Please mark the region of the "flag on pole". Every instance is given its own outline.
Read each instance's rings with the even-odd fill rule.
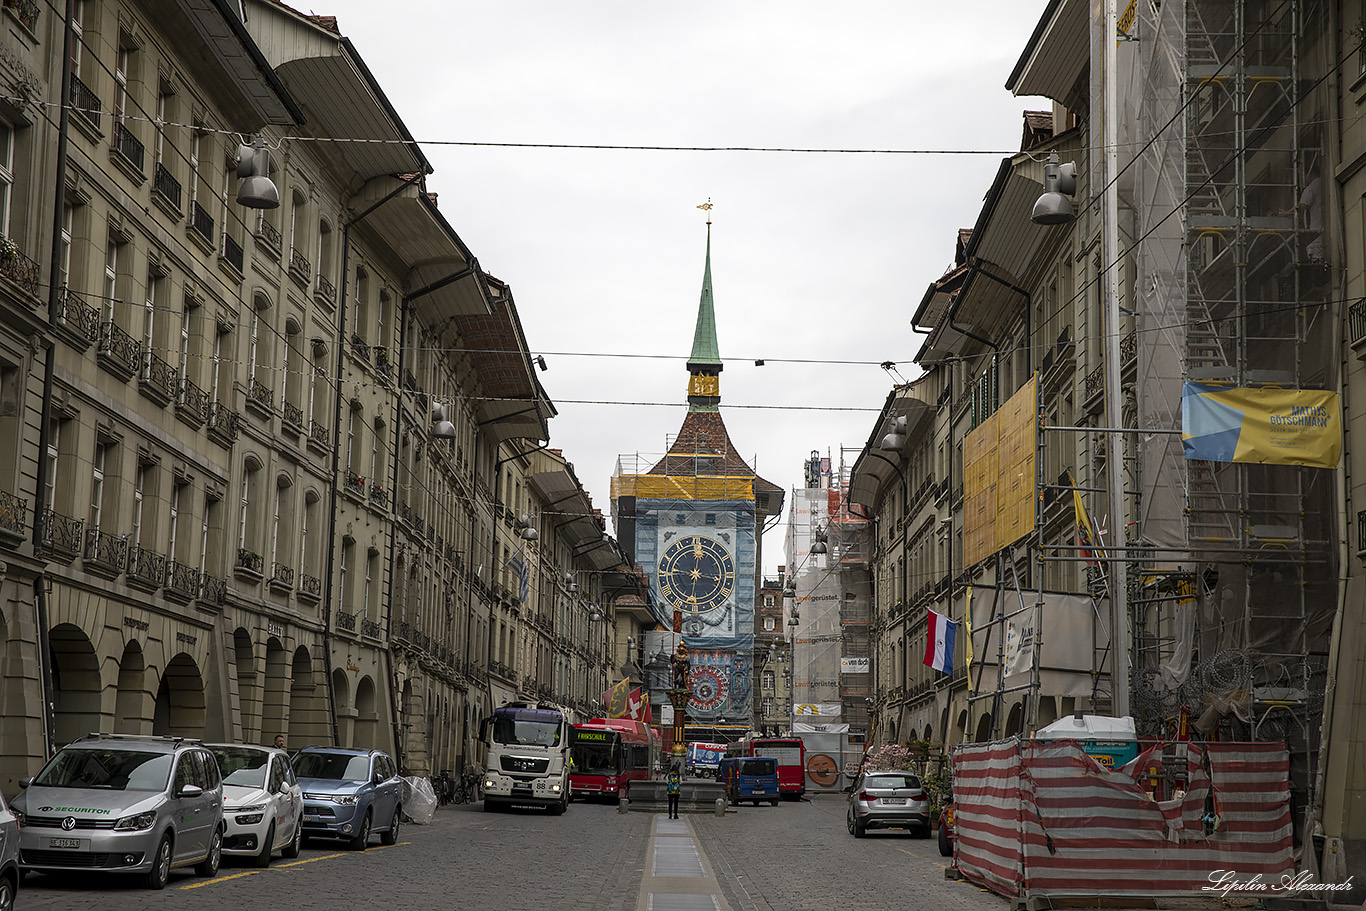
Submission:
[[[923,663],[946,674],[952,673],[955,632],[955,623],[948,618],[929,609],[928,614],[928,635]]]
[[[626,715],[630,719],[648,724],[652,721],[651,706],[640,688],[632,690],[628,699],[628,709]]]
[[[622,679],[602,694],[602,700],[607,710],[607,717],[612,718],[618,718],[625,717],[629,709],[629,697],[631,693],[629,679]]]
[[[1069,471],[1067,480],[1072,489],[1075,517],[1077,528],[1077,539],[1082,559],[1086,561],[1088,565],[1097,566],[1098,556],[1096,552],[1099,543],[1092,523],[1080,493],[1076,488],[1074,480]]]
[[[521,602],[526,602],[529,594],[529,570],[520,552],[515,554],[507,561],[506,565],[518,579],[518,597]]]

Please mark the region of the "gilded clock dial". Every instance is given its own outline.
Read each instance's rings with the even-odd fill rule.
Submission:
[[[735,583],[734,562],[725,547],[714,539],[699,535],[683,536],[667,548],[659,563],[658,580],[661,593],[670,605],[686,613],[704,614],[722,607],[731,596]]]

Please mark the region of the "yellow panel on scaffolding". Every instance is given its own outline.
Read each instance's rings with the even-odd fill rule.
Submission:
[[[1036,416],[1036,378],[1032,378],[995,413],[964,437],[964,565],[974,565],[1029,533],[1035,528],[1035,451],[1037,427]]]
[[[640,474],[615,476],[611,480],[611,498],[630,497],[694,500],[754,500],[754,478],[742,476],[675,476]]]

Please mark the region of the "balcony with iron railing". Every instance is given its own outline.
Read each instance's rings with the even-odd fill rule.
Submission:
[[[372,484],[370,491],[370,502],[375,506],[381,509],[387,508],[389,500],[388,493],[381,484]]]
[[[352,350],[355,355],[368,363],[370,360],[370,346],[362,337],[357,334],[352,336],[351,343]]]
[[[338,609],[336,616],[336,628],[354,632],[356,628],[356,614],[349,613],[343,609]]]
[[[282,250],[282,236],[279,230],[263,216],[258,220],[255,232],[255,237],[258,242],[267,246],[278,257]]]
[[[334,284],[324,276],[319,274],[317,278],[316,286],[314,292],[315,297],[330,307],[335,305],[336,299],[336,290]]]
[[[58,512],[51,508],[43,508],[40,526],[40,538],[37,549],[43,553],[70,559],[81,553],[83,546],[83,533],[84,521]]]
[[[279,562],[274,562],[269,583],[272,588],[283,590],[292,589],[294,585],[295,571],[292,567]]]
[[[221,254],[222,261],[235,270],[239,276],[244,274],[244,251],[242,245],[226,230],[223,234],[223,246]]]
[[[297,430],[302,429],[303,423],[303,413],[302,408],[285,400],[282,405],[282,419],[284,424]]]
[[[123,571],[127,552],[127,536],[122,536],[102,531],[99,527],[89,529],[86,533],[84,550],[82,556],[84,566],[89,569],[116,575]]]
[[[309,437],[309,442],[323,449],[329,448],[330,444],[330,430],[319,422],[315,420],[310,420],[308,433]]]
[[[361,620],[361,633],[365,636],[375,638],[379,638],[382,630],[381,626],[377,622],[367,619]]]
[[[70,102],[73,109],[79,115],[92,127],[98,131],[102,109],[101,102],[97,94],[86,85],[76,74],[72,73],[71,77]]]
[[[1089,400],[1100,396],[1104,387],[1104,365],[1102,364],[1086,375],[1084,382],[1084,394],[1086,399]]]
[[[238,436],[240,429],[241,415],[220,402],[213,402],[209,409],[209,416],[208,429],[210,436],[226,448],[231,448]]]
[[[0,531],[7,532],[14,536],[23,537],[25,533],[27,512],[28,500],[5,491],[0,491]]]
[[[236,561],[234,567],[235,571],[259,578],[262,576],[264,562],[261,555],[246,548],[239,548]]]
[[[164,405],[175,399],[179,383],[178,370],[154,353],[148,353],[144,360],[140,381],[140,387],[145,394]]]
[[[289,265],[289,272],[292,277],[303,286],[307,286],[311,277],[311,264],[299,249],[294,248],[290,250]]]
[[[247,404],[259,407],[264,413],[273,413],[274,409],[273,402],[273,390],[258,379],[253,378],[248,391]]]
[[[300,574],[298,596],[316,601],[320,600],[322,596],[322,583],[319,578],[306,574]]]
[[[40,265],[24,253],[11,237],[0,236],[0,275],[23,287],[36,301],[40,272]]]
[[[119,120],[114,125],[111,147],[124,160],[125,164],[138,174],[143,172],[145,157],[145,146],[133,133],[125,121]]]
[[[388,379],[392,376],[393,368],[388,350],[381,347],[377,347],[373,349],[374,357],[374,363],[376,370],[383,378]]]
[[[134,547],[128,553],[127,578],[130,584],[135,584],[143,588],[154,590],[160,588],[165,582],[167,561],[165,556],[143,547]]]
[[[213,217],[196,201],[191,204],[190,226],[195,234],[199,235],[202,239],[210,244],[213,244],[215,226]]]
[[[180,394],[177,400],[176,408],[178,416],[197,427],[208,421],[211,402],[208,393],[189,380],[184,378],[181,382]]]
[[[141,343],[111,320],[102,324],[99,344],[97,348],[100,364],[126,381],[136,375],[141,359]]]
[[[33,0],[3,0],[3,8],[7,10],[27,29],[31,32],[35,32],[40,9],[38,3]]]
[[[181,211],[182,195],[182,186],[178,179],[171,173],[164,163],[159,163],[155,166],[153,178],[153,190],[162,196],[169,207],[176,212]]]
[[[184,601],[192,600],[197,596],[200,590],[200,574],[196,567],[171,559],[167,564],[165,592],[168,596]]]
[[[82,295],[64,286],[60,294],[59,311],[59,321],[74,337],[80,345],[86,346],[98,342],[100,331],[99,312],[96,307],[87,304]]]
[[[226,580],[204,573],[201,578],[199,601],[212,605],[223,605],[226,601]]]

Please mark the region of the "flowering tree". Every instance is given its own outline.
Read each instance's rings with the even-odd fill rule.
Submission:
[[[876,770],[908,770],[912,768],[913,756],[912,752],[908,747],[898,743],[889,743],[869,752],[866,759],[866,768],[871,771]]]

